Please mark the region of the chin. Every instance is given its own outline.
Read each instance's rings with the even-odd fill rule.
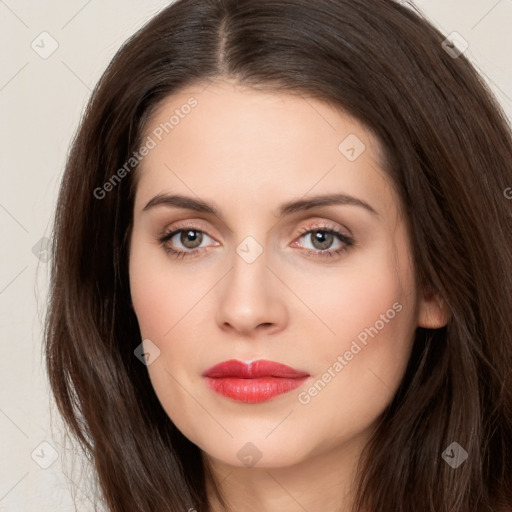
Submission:
[[[252,442],[250,436],[244,436],[243,441],[239,441],[235,438],[232,442],[221,445],[209,446],[202,448],[208,456],[219,461],[224,464],[240,468],[278,468],[291,466],[300,462],[303,458],[303,454],[297,450],[297,446],[287,443],[276,437],[275,442],[255,439]]]

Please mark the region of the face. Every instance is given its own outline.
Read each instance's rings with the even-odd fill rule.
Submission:
[[[360,123],[317,100],[286,94],[257,92],[228,82],[215,82],[206,87],[190,87],[167,99],[150,119],[144,139],[149,150],[142,160],[136,194],[130,250],[130,283],[133,305],[149,359],[147,367],[153,388],[169,417],[182,433],[213,459],[235,466],[255,464],[267,467],[287,466],[327,452],[345,450],[366,438],[395,393],[406,369],[416,328],[421,320],[421,295],[416,288],[405,221],[400,217],[398,199],[382,168],[380,144]],[[264,360],[286,365],[301,373],[290,378],[270,376],[258,378],[207,378],[202,374],[212,366],[231,359],[247,363]],[[336,195],[339,202],[316,200]],[[179,202],[174,196],[189,198]]]

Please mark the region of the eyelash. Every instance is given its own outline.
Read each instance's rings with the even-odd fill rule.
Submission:
[[[355,245],[354,239],[342,233],[336,229],[326,225],[320,224],[303,228],[298,234],[298,238],[302,238],[306,234],[317,232],[321,232],[327,234],[331,234],[337,237],[344,245],[334,250],[327,250],[323,251],[319,250],[304,249],[305,254],[309,257],[322,259],[335,257],[340,255]],[[165,233],[158,238],[159,243],[168,254],[177,259],[184,258],[194,258],[200,256],[206,247],[187,251],[175,250],[166,243],[178,233],[189,231],[199,232],[206,234],[204,231],[193,226],[185,226]]]

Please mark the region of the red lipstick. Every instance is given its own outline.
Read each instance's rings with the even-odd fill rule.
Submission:
[[[229,360],[213,366],[202,373],[211,389],[222,395],[235,400],[247,403],[259,403],[297,388],[309,377],[308,373],[299,371],[282,364],[265,360],[258,360],[251,363],[246,363],[236,360]]]

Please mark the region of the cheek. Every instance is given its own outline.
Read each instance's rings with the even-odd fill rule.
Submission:
[[[317,436],[318,424],[324,425],[321,436],[325,439],[348,438],[371,427],[393,398],[403,377],[410,355],[414,333],[414,304],[407,301],[407,294],[403,293],[399,284],[389,276],[382,276],[378,281],[368,278],[364,288],[355,281],[353,286],[348,286],[340,293],[330,315],[325,315],[324,320],[336,334],[332,335],[327,332],[318,342],[317,348],[311,356],[314,361],[315,374],[310,386],[304,389],[298,398],[304,418],[316,418],[308,435]],[[311,335],[316,330],[310,328]],[[330,445],[324,439],[323,444]]]
[[[398,267],[390,263],[389,253],[390,249],[386,244],[381,244],[353,262],[347,260],[347,264],[333,270],[328,276],[321,274],[300,277],[294,290],[309,307],[316,318],[308,314],[310,319],[309,330],[316,330],[323,341],[322,346],[329,351],[342,348],[364,330],[373,326],[377,322],[383,333],[395,330],[397,334],[403,326],[403,319],[411,316],[414,305],[408,301],[413,296],[414,287],[412,269],[402,266],[398,275]],[[392,320],[382,325],[381,314]],[[392,307],[397,301],[401,307]],[[402,309],[398,315],[396,309]]]
[[[143,340],[150,339],[159,350],[158,356],[147,368],[153,388],[162,405],[170,417],[172,412],[179,411],[179,417],[189,418],[188,409],[194,405],[180,394],[180,387],[176,382],[185,382],[182,372],[188,369],[182,361],[194,361],[193,345],[187,337],[197,326],[194,317],[193,307],[198,301],[197,281],[181,272],[173,271],[162,248],[161,252],[140,242],[135,235],[130,255],[129,268],[131,298]],[[192,421],[188,419],[184,422]]]
[[[361,265],[339,278],[339,286],[331,285],[328,297],[323,298],[325,309],[331,305],[325,320],[336,334],[325,338],[322,373],[330,370],[335,376],[314,405],[320,408],[343,398],[344,405],[334,414],[341,423],[347,412],[354,414],[353,419],[362,425],[376,418],[393,397],[402,379],[409,359],[416,326],[416,312],[414,272],[410,265],[405,245],[398,248],[396,261],[388,256],[392,253],[392,244],[379,251],[373,251]]]
[[[391,398],[402,377],[409,358],[415,331],[415,290],[413,269],[407,264],[408,258],[404,248],[398,247],[397,259],[388,257],[393,249],[392,244],[383,244],[380,248],[370,251],[353,266],[344,268],[339,272],[333,273],[332,278],[313,280],[310,276],[302,281],[302,291],[309,289],[306,301],[320,321],[315,320],[304,325],[304,332],[309,332],[309,337],[318,340],[315,355],[317,362],[315,368],[317,377],[330,370],[330,376],[337,375],[329,381],[329,392],[322,392],[323,399],[316,401],[326,403],[350,389],[349,401],[354,400],[353,406],[364,403],[370,406],[368,413]]]
[[[134,308],[139,324],[142,336],[154,340],[158,344],[179,320],[180,321],[207,290],[206,285],[185,272],[176,265],[171,265],[163,248],[146,247],[135,238],[131,249],[129,269],[130,277],[130,291]]]

